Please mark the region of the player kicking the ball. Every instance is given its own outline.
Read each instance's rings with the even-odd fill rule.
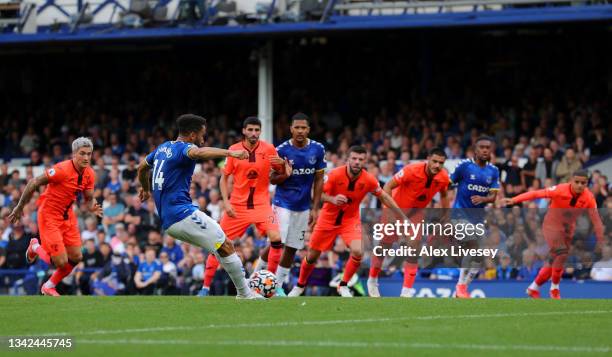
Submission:
[[[542,232],[550,250],[549,260],[545,266],[540,269],[536,278],[527,289],[526,293],[533,298],[540,298],[540,287],[550,279],[552,280],[550,288],[550,297],[554,299],[560,299],[560,293],[559,286],[564,267],[574,235],[577,219],[586,210],[594,226],[599,250],[604,239],[604,231],[602,222],[597,210],[597,205],[593,195],[587,188],[589,177],[588,170],[579,170],[572,175],[571,182],[562,184],[545,189],[527,192],[512,198],[506,198],[501,201],[506,205],[512,205],[540,198],[545,198],[551,201],[543,222]]]
[[[152,193],[164,230],[173,237],[205,249],[217,257],[235,285],[238,299],[264,299],[259,295],[254,293],[249,289],[242,263],[235,251],[232,242],[226,239],[226,235],[218,224],[192,204],[189,192],[196,161],[227,157],[240,160],[247,159],[250,155],[244,150],[227,150],[209,147],[202,147],[206,130],[206,120],[200,116],[185,114],[176,119],[179,133],[177,140],[165,142],[147,156],[138,169],[138,177],[141,187],[139,195],[141,201],[147,201]],[[151,177],[149,172],[153,170]]]
[[[309,117],[302,113],[297,113],[292,118],[290,130],[293,137],[277,147],[278,154],[287,161],[288,167],[285,174],[272,173],[271,182],[277,186],[274,198],[274,211],[279,221],[281,239],[284,245],[283,253],[276,274],[278,282],[276,296],[286,296],[282,286],[289,274],[296,251],[304,248],[304,240],[306,231],[313,226],[318,215],[321,196],[323,188],[323,176],[326,165],[324,160],[325,150],[322,144],[308,138],[310,130]],[[267,269],[267,254],[263,253],[258,269]],[[312,192],[312,211],[311,208],[311,190]]]
[[[29,263],[33,263],[38,256],[47,264],[52,264],[57,268],[50,278],[41,286],[41,294],[51,296],[59,296],[55,287],[64,278],[69,275],[77,264],[82,260],[81,239],[77,220],[72,208],[75,201],[82,195],[85,201],[90,203],[89,210],[102,218],[102,208],[93,198],[95,175],[93,170],[90,166],[93,145],[90,139],[81,136],[72,142],[72,159],[61,162],[46,170],[44,174],[35,178],[28,183],[18,203],[9,216],[10,221],[15,223],[20,220],[24,206],[29,202],[33,194],[40,186],[47,185],[46,189],[37,202],[39,208],[37,217],[41,241],[41,245],[36,238],[32,238],[26,253],[26,257]]]
[[[395,200],[401,209],[408,212],[407,217],[414,222],[421,222],[425,216],[424,208],[428,206],[436,193],[440,193],[442,209],[450,208],[447,196],[447,189],[450,182],[448,174],[443,167],[446,159],[446,153],[441,148],[435,148],[430,151],[426,162],[418,162],[407,165],[385,184],[383,190]],[[418,267],[418,257],[407,257],[407,262],[404,267],[404,279],[400,297],[413,297],[415,292],[413,287]],[[381,271],[383,258],[372,254],[369,275],[367,282],[368,295],[372,297],[380,297],[378,286],[378,277]],[[415,239],[407,240],[408,245],[416,249],[420,246],[420,234]],[[382,239],[382,244],[390,246],[393,242],[394,237]]]
[[[230,240],[241,237],[246,231],[250,225],[254,224],[260,233],[268,236],[270,242],[269,263],[268,270],[275,274],[282,251],[282,244],[277,221],[271,206],[269,193],[270,175],[272,168],[279,171],[286,170],[285,161],[279,157],[273,145],[259,139],[261,132],[261,122],[256,116],[244,119],[242,132],[245,137],[242,141],[231,146],[229,150],[238,150],[246,152],[246,160],[237,160],[231,156],[227,158],[220,183],[220,187],[225,207],[225,211],[219,224]],[[198,296],[206,296],[209,292],[209,288],[219,264],[215,256],[209,255],[207,259],[203,287]],[[230,199],[229,182],[229,176],[233,176],[233,186]]]
[[[367,154],[366,149],[360,146],[352,146],[348,152],[347,165],[341,166],[330,171],[325,177],[322,198],[324,204],[311,236],[309,250],[301,266],[298,283],[287,296],[292,297],[300,296],[304,291],[309,277],[313,270],[321,252],[330,250],[333,246],[337,236],[341,236],[350,250],[350,257],[345,268],[342,280],[338,287],[338,293],[343,297],[353,297],[347,283],[360,267],[362,254],[362,232],[359,205],[367,193],[371,193],[378,197],[384,205],[393,209],[396,215],[402,219],[406,218],[390,195],[383,191],[375,177],[363,169]]]

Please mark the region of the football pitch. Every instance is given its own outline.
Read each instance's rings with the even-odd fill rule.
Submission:
[[[72,338],[73,346],[67,355],[108,356],[139,355],[144,357],[197,355],[202,356],[333,356],[455,355],[608,355],[612,354],[612,300],[579,300],[475,299],[470,300],[440,299],[359,298],[343,299],[338,297],[320,298],[272,299],[268,301],[238,301],[230,297],[69,297],[53,298],[41,297],[0,297],[0,336],[47,336]],[[66,354],[65,350],[27,350],[21,349],[14,355]],[[12,351],[5,345],[0,348],[0,354],[5,355]]]

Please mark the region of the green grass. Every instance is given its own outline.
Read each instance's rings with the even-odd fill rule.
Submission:
[[[194,297],[0,297],[0,336],[10,336],[65,333],[74,339],[75,347],[69,355],[107,356],[138,355],[143,357],[196,355],[203,356],[300,356],[339,355],[346,356],[449,355],[564,355],[612,355],[612,300],[561,300],[477,299],[471,300],[437,299],[300,298],[294,299],[273,299],[269,301],[238,301],[229,297],[198,298]],[[0,355],[8,351],[3,345]],[[65,352],[46,351],[58,355]],[[23,356],[29,354],[21,351],[17,354]],[[39,351],[30,354],[42,355]]]

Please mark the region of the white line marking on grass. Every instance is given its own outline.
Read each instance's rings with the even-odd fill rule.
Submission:
[[[87,331],[63,332],[35,334],[37,336],[69,336],[102,335],[121,334],[177,331],[192,330],[218,329],[231,328],[231,329],[240,328],[284,327],[299,326],[317,326],[343,324],[372,323],[417,320],[462,319],[497,318],[524,317],[543,316],[572,315],[601,314],[611,314],[612,310],[588,310],[584,311],[562,311],[540,312],[504,313],[484,314],[450,315],[410,316],[395,318],[344,319],[340,320],[291,321],[282,322],[260,323],[216,324],[201,325],[193,326],[177,326],[155,327],[99,330]]]
[[[74,344],[109,345],[182,345],[191,346],[196,345],[219,346],[243,346],[286,347],[327,347],[350,348],[382,348],[405,349],[454,349],[500,351],[524,351],[582,353],[609,353],[612,349],[608,347],[572,346],[538,345],[498,345],[476,344],[451,344],[427,343],[381,342],[343,341],[317,341],[295,340],[277,340],[273,341],[261,340],[219,340],[211,341],[199,340],[195,341],[189,340],[166,340],[134,339],[96,340],[83,340],[77,339]]]

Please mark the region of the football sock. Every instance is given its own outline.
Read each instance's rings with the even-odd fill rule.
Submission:
[[[548,281],[551,277],[552,271],[552,267],[548,265],[546,265],[540,269],[534,281],[535,284],[532,283],[532,286],[529,287],[536,290],[542,285]],[[537,289],[532,287],[533,285],[537,285]]]
[[[49,255],[46,251],[41,245],[37,243],[38,244],[33,245],[33,251],[37,254],[39,258],[47,264],[49,265],[51,264],[51,260]]]
[[[468,281],[468,269],[466,268],[460,268],[460,275],[458,280],[458,284],[464,285],[468,284],[467,279]]]
[[[359,268],[361,264],[361,257],[358,257],[351,255],[346,265],[342,280],[342,282],[347,283],[353,276]]]
[[[69,275],[77,264],[75,264],[69,261],[60,268],[56,269],[45,285],[46,287],[51,288],[55,287],[60,282],[67,276]]]
[[[309,263],[306,258],[304,258],[301,265],[300,272],[298,280],[298,287],[302,287],[306,286],[308,279],[312,272],[315,267],[315,263]]]
[[[471,268],[468,270],[467,277],[467,283],[465,284],[470,284],[476,277],[478,274],[480,270],[479,268]]]
[[[404,276],[403,287],[409,288],[413,287],[416,275],[418,269],[418,265],[414,263],[407,263],[404,267]]]
[[[373,255],[372,255],[370,264],[369,277],[372,278],[377,278],[379,275],[381,271],[382,263],[383,259],[380,257]]]
[[[207,258],[206,263],[204,278],[203,286],[206,287],[210,287],[212,283],[214,276],[219,265],[219,261],[217,259],[214,254],[209,254]]]
[[[271,242],[270,245],[270,249],[268,257],[268,270],[273,273],[276,273],[276,271],[280,261],[283,249],[283,243],[279,241],[280,242]]]
[[[277,281],[280,287],[281,285],[285,283],[289,274],[290,270],[290,268],[282,267],[284,266],[279,265],[276,272]]]
[[[260,257],[258,260],[257,265],[255,269],[255,271],[266,270],[268,270],[268,262],[263,259],[263,257]]]
[[[563,268],[552,267],[552,274],[551,279],[552,283],[551,285],[551,289],[553,288],[553,284],[554,286],[555,284],[557,289],[563,273]]]
[[[236,253],[232,253],[232,254],[226,257],[219,257],[219,261],[223,267],[230,277],[236,288],[238,295],[245,296],[249,294],[248,282],[245,277],[245,273],[243,265],[240,259]]]

